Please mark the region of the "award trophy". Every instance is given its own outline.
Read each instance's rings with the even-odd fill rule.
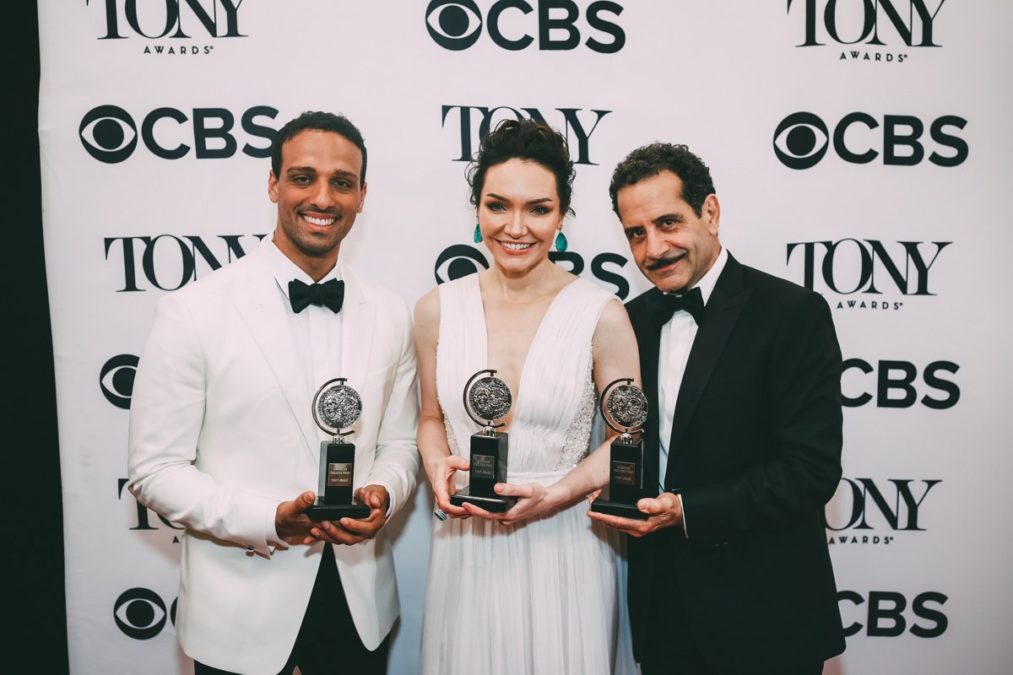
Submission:
[[[470,443],[470,484],[451,496],[451,503],[459,507],[467,502],[493,513],[504,513],[517,502],[516,497],[499,496],[494,491],[494,484],[507,480],[508,434],[496,431],[505,423],[495,424],[496,420],[504,418],[509,413],[512,403],[511,392],[505,382],[495,376],[496,370],[488,369],[475,373],[467,383],[463,392],[465,410],[474,421],[483,426],[482,430],[472,435]]]
[[[642,440],[634,442],[633,435],[641,431],[647,418],[648,402],[642,390],[636,386],[629,377],[611,382],[602,393],[601,412],[606,423],[619,434],[610,446],[610,478],[607,496],[596,499],[591,506],[592,511],[634,519],[645,519],[649,516],[637,509],[636,504],[638,500],[648,495],[644,485],[644,452]]]
[[[333,437],[331,441],[321,441],[319,486],[316,503],[307,510],[308,517],[313,521],[332,520],[347,517],[356,519],[368,516],[370,509],[364,505],[353,503],[353,484],[355,453],[355,446],[343,440],[352,431],[348,429],[359,417],[362,409],[362,402],[357,392],[346,384],[346,378],[339,378],[328,381],[320,387],[312,402],[312,412],[317,425]]]

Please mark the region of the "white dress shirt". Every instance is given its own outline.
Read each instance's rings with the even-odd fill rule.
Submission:
[[[306,380],[306,387],[311,399],[323,384],[335,378],[342,377],[342,312],[333,312],[329,307],[310,304],[297,314],[291,307],[288,284],[295,278],[307,284],[324,283],[333,279],[341,280],[341,263],[339,259],[331,270],[317,282],[278,249],[272,240],[270,246],[272,267],[279,287],[285,299],[287,325]],[[381,480],[370,482],[384,487],[390,499],[386,513],[388,518],[395,507],[392,486]],[[320,430],[320,441],[329,440],[333,437]],[[307,410],[306,414],[311,415],[313,411]]]
[[[306,388],[312,397],[325,382],[341,376],[342,315],[324,306],[310,304],[298,314],[291,309],[288,285],[294,278],[309,285],[315,283],[311,277],[276,247],[272,240],[270,246],[272,267],[279,287],[284,296],[287,309],[286,316],[289,331],[306,379]],[[332,279],[340,279],[340,260],[318,283],[323,283]],[[307,415],[312,413],[307,409]]]
[[[673,419],[679,393],[689,356],[698,328],[695,318],[684,309],[675,312],[670,320],[661,328],[659,350],[658,373],[659,431],[659,490],[663,492],[668,460],[668,445],[672,436]],[[700,289],[703,302],[706,306],[727,260],[727,251],[722,248],[715,262],[695,286]],[[683,526],[685,532],[686,526],[684,513]]]

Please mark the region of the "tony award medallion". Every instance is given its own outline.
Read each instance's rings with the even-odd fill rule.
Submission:
[[[338,378],[326,382],[315,395],[312,404],[312,411],[316,424],[333,437],[331,441],[322,441],[320,452],[320,472],[317,502],[306,511],[311,521],[336,520],[342,517],[364,518],[369,515],[369,508],[364,505],[353,503],[353,487],[355,446],[343,438],[352,432],[349,428],[361,416],[362,402],[357,392],[346,384],[346,378]]]
[[[642,440],[634,442],[633,435],[641,432],[647,417],[648,402],[642,390],[636,386],[629,377],[611,382],[603,391],[600,410],[606,423],[620,435],[610,444],[610,481],[607,495],[598,498],[591,505],[592,511],[634,519],[646,519],[648,515],[638,510],[636,504],[638,500],[648,495],[644,487],[644,452]]]
[[[476,373],[468,380],[463,393],[465,410],[476,423],[483,426],[482,430],[472,435],[470,443],[470,484],[451,496],[451,503],[458,507],[467,502],[494,513],[504,513],[517,502],[516,498],[500,496],[494,492],[494,484],[507,480],[508,434],[496,431],[505,423],[495,423],[509,413],[512,403],[512,396],[507,384],[495,376],[496,370],[488,369]]]

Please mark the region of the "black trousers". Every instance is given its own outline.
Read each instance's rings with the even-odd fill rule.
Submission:
[[[656,570],[652,586],[655,591],[645,626],[648,649],[641,664],[641,675],[822,675],[823,661],[799,664],[796,660],[789,665],[772,669],[751,669],[739,672],[716,670],[708,664],[692,635],[694,618],[684,605],[677,585],[664,569]],[[727,649],[741,651],[740,645],[728,644]]]
[[[330,675],[334,673],[355,673],[365,675],[385,675],[389,646],[389,634],[374,651],[367,650],[359,638],[350,613],[337,570],[332,547],[328,542],[324,548],[311,596],[295,644],[288,661],[278,675],[290,675],[297,665],[303,675]],[[228,672],[195,661],[195,675],[235,675]]]

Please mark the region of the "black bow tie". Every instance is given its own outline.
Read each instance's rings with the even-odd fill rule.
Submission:
[[[299,280],[291,280],[288,285],[290,302],[294,312],[299,313],[310,304],[327,307],[336,313],[340,311],[343,303],[344,293],[344,281],[332,279],[322,284],[316,283],[308,285]]]
[[[651,314],[657,321],[660,326],[668,322],[676,311],[682,310],[691,314],[695,320],[699,324],[702,318],[705,307],[700,289],[696,287],[681,295],[673,295],[661,293],[653,294],[649,297],[648,307]]]

